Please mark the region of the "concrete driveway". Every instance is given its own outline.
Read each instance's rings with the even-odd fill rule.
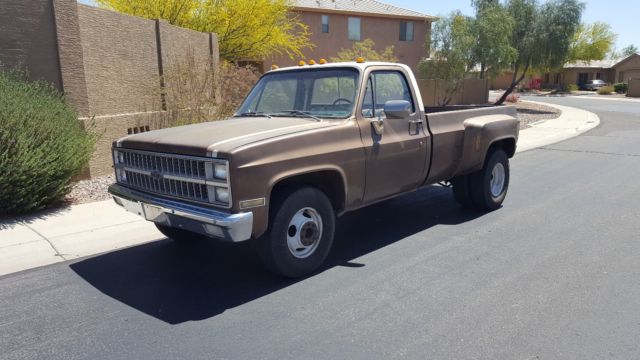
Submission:
[[[140,358],[265,359],[629,359],[640,359],[640,241],[640,103],[553,98],[536,100],[581,107],[597,113],[602,121],[600,127],[571,140],[518,154],[512,161],[511,187],[503,208],[489,214],[466,211],[456,206],[448,189],[436,187],[369,207],[341,219],[329,263],[320,273],[300,281],[283,280],[264,273],[249,243],[238,246],[208,242],[186,246],[163,240],[100,255],[0,277],[0,359]]]

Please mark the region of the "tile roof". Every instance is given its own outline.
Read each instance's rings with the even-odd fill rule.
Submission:
[[[611,68],[623,59],[618,59],[612,60],[606,59],[608,60],[590,61],[591,62],[583,61],[578,61],[571,63],[566,64],[563,68]]]
[[[373,0],[295,0],[293,3],[294,7],[301,8],[315,9],[362,13],[380,15],[388,15],[400,17],[404,16],[409,17],[432,18],[436,17],[410,10]]]
[[[625,61],[631,58],[636,56],[640,56],[640,52],[635,54],[632,54],[626,57],[615,59],[610,59],[598,61],[593,61],[589,62],[583,61],[579,61],[571,63],[566,64],[563,68],[612,68]]]

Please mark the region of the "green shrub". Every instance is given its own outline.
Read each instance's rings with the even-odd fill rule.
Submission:
[[[0,215],[24,213],[43,208],[61,199],[68,193],[71,179],[86,167],[93,150],[95,137],[84,130],[73,109],[65,104],[60,93],[50,85],[44,82],[29,82],[24,72],[0,68]]]
[[[567,91],[570,92],[574,92],[578,90],[580,88],[575,84],[571,84],[567,85]]]
[[[612,86],[603,86],[597,90],[597,93],[600,95],[610,95],[613,93],[614,89]]]
[[[614,85],[614,91],[617,93],[622,94],[626,93],[628,88],[628,84],[624,83],[617,83],[615,84]]]

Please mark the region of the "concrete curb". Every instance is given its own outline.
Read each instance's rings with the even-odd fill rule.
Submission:
[[[94,255],[165,238],[151,222],[147,222],[138,216],[125,211],[111,200],[90,203],[71,206],[67,208],[48,212],[18,219],[0,222],[0,276],[20,271],[86,256]],[[538,103],[560,109],[563,113],[559,118],[538,123],[527,129],[521,131],[518,146],[520,152],[547,145],[576,136],[597,126],[600,121],[596,114],[574,108],[544,103]]]
[[[600,125],[600,120],[598,116],[591,112],[576,108],[536,101],[522,100],[522,101],[552,107],[563,112],[557,119],[543,120],[520,132],[517,148],[518,153],[549,145],[575,137]]]

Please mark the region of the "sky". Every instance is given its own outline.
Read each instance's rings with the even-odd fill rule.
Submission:
[[[640,0],[581,0],[586,4],[586,8],[583,14],[583,22],[589,23],[600,21],[608,23],[618,35],[616,47],[619,50],[631,44],[635,44],[640,49],[640,26],[637,25],[640,20]],[[470,5],[471,0],[449,0],[445,1],[439,0],[378,0],[394,5],[408,9],[431,15],[445,15],[454,10],[461,10],[464,14],[473,15],[473,10]],[[87,4],[94,5],[93,0],[79,0],[79,2]]]

